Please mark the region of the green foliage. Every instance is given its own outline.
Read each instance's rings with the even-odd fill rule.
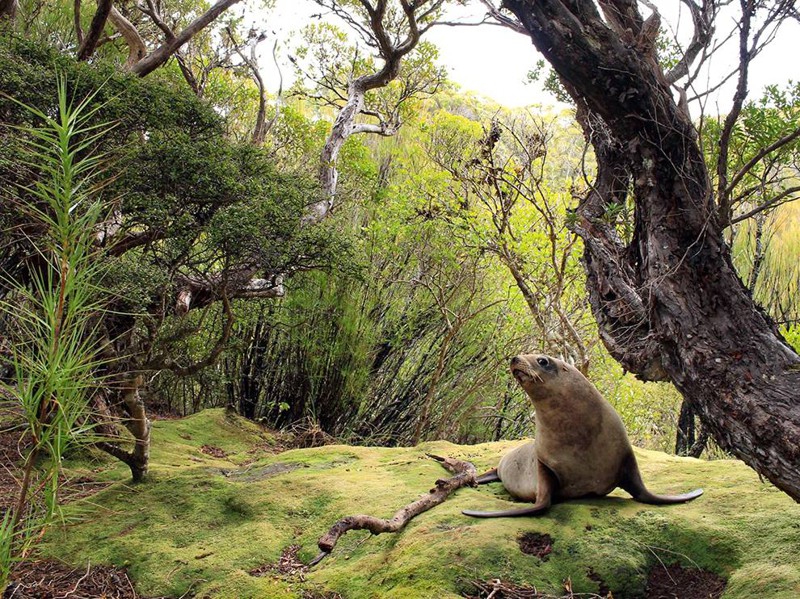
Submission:
[[[787,341],[796,351],[800,352],[800,325],[795,324],[794,326],[784,328],[782,332],[784,336]]]
[[[16,104],[9,101],[8,96],[27,105],[42,108],[56,96],[56,70],[65,74],[76,97],[83,97],[96,93],[94,101],[100,106],[95,117],[100,121],[116,123],[115,133],[104,141],[110,145],[120,145],[135,139],[145,132],[162,129],[180,130],[197,137],[206,138],[218,136],[222,132],[223,124],[221,118],[195,97],[159,82],[121,75],[113,65],[79,63],[50,47],[33,42],[27,39],[6,35],[0,37],[0,79],[6,98],[0,101],[0,112],[5,122],[30,122],[32,117]]]
[[[140,297],[131,304],[141,307],[170,291],[168,282],[182,266],[193,272],[227,266],[246,255],[257,256],[263,272],[272,273],[302,266],[329,264],[331,256],[345,248],[329,229],[301,230],[298,221],[303,208],[317,194],[314,183],[304,176],[280,174],[267,151],[223,138],[224,122],[213,110],[192,95],[163,84],[118,75],[102,65],[81,65],[55,52],[20,39],[5,37],[0,45],[0,83],[7,94],[47,112],[53,90],[52,71],[54,63],[68,74],[73,93],[80,96],[97,89],[92,99],[98,107],[93,118],[116,123],[114,131],[104,139],[98,150],[113,154],[123,169],[115,175],[112,191],[120,197],[125,231],[151,233],[154,243],[112,259],[111,276],[120,277],[119,284]],[[0,133],[11,148],[0,160],[3,176],[14,181],[25,175],[17,167],[14,135],[7,130]],[[14,103],[0,97],[0,113],[6,122],[25,123],[30,118]],[[0,217],[9,229],[15,224],[15,213],[0,209]],[[142,288],[130,289],[135,279],[143,283]],[[128,269],[143,276],[134,277]]]
[[[3,280],[7,290],[0,302],[0,313],[12,344],[13,383],[4,390],[14,397],[25,422],[25,435],[31,440],[23,469],[23,477],[16,506],[6,514],[0,529],[0,589],[6,586],[10,561],[28,552],[43,528],[52,522],[57,513],[62,458],[70,448],[87,441],[89,401],[98,383],[96,371],[101,362],[95,332],[104,300],[102,289],[98,287],[99,269],[93,255],[98,226],[106,208],[100,196],[103,155],[92,152],[109,128],[96,121],[92,95],[76,103],[69,99],[65,78],[57,78],[57,111],[53,117],[29,106],[21,106],[42,122],[38,128],[19,127],[26,166],[39,174],[37,179],[23,191],[35,201],[31,202],[9,189],[2,202],[12,204],[43,232],[34,244],[30,282]]]
[[[175,371],[177,377],[201,371],[214,364],[229,339],[230,323],[235,316],[216,303],[221,298],[251,297],[246,285],[253,278],[268,286],[279,277],[289,286],[292,274],[309,269],[331,269],[339,258],[347,271],[353,263],[347,236],[328,223],[315,227],[301,227],[301,217],[306,205],[318,197],[317,185],[301,168],[291,174],[278,169],[270,151],[224,137],[225,123],[214,109],[190,94],[166,84],[113,73],[103,65],[84,65],[24,40],[4,37],[0,46],[0,85],[48,115],[53,111],[51,76],[56,66],[66,71],[72,95],[92,90],[87,108],[95,124],[112,118],[116,126],[103,137],[90,140],[81,150],[108,156],[114,163],[106,190],[111,212],[96,235],[94,259],[102,271],[101,285],[110,291],[111,302],[106,311],[96,315],[96,328],[108,339],[104,351],[115,358],[108,375],[113,379],[102,399],[134,436],[146,430],[145,416],[132,417],[128,402],[136,399],[125,392],[139,372]],[[29,285],[34,278],[28,258],[43,232],[26,213],[6,203],[0,206],[0,221],[9,238],[0,250],[0,265],[6,281],[19,280]],[[22,188],[21,202],[35,207],[36,171],[27,167],[17,128],[0,131],[7,150],[0,159],[0,177]],[[5,96],[0,99],[0,112],[6,121],[24,126],[31,117]],[[175,298],[189,285],[194,285],[193,313],[181,319]],[[246,301],[232,303],[237,313],[247,312]],[[176,378],[167,373],[157,381],[173,384]],[[114,437],[128,439],[123,432]]]

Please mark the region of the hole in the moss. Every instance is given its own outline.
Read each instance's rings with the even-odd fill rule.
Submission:
[[[674,564],[669,566],[657,565],[650,570],[645,595],[646,599],[718,599],[722,594],[726,585],[726,580],[711,572],[702,569],[686,568]]]
[[[294,544],[284,548],[280,557],[277,562],[264,564],[247,572],[252,576],[258,577],[273,574],[293,578],[297,578],[302,582],[305,578],[305,574],[309,568],[299,560],[297,556],[300,549],[300,545]]]
[[[610,589],[604,581],[597,572],[595,572],[593,568],[589,567],[587,573],[587,577],[594,582],[598,584],[598,594],[603,597],[607,597],[610,593]]]
[[[542,561],[546,561],[553,548],[553,540],[549,535],[536,532],[526,532],[518,537],[518,541],[520,549],[523,553],[539,557]]]
[[[223,459],[228,457],[228,453],[222,449],[218,447],[210,445],[205,444],[201,446],[200,451],[204,454],[217,458]]]

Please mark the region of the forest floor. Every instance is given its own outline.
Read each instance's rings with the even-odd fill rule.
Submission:
[[[459,490],[443,504],[417,517],[400,533],[375,536],[361,530],[344,535],[332,555],[310,570],[305,565],[317,552],[316,541],[338,518],[359,512],[386,518],[424,493],[446,473],[426,452],[473,461],[479,471],[490,468],[515,441],[463,447],[440,441],[413,448],[379,448],[336,445],[284,451],[277,439],[253,424],[213,409],[185,419],[154,422],[152,471],[146,483],[130,485],[125,467],[98,455],[73,457],[67,465],[68,477],[86,491],[65,507],[65,525],[50,530],[36,560],[19,567],[6,597],[110,597],[285,598],[322,599],[477,597],[542,599],[551,597],[676,599],[793,598],[800,596],[800,507],[741,463],[732,460],[700,461],[637,449],[645,481],[654,492],[677,493],[703,486],[706,494],[691,503],[673,506],[651,506],[635,503],[619,490],[607,498],[563,503],[539,518],[470,519],[459,512],[463,509],[504,509],[515,506],[498,483]]]

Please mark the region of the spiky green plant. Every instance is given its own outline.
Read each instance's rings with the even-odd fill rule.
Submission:
[[[101,198],[104,156],[95,150],[109,126],[94,124],[98,107],[91,96],[76,103],[70,100],[65,79],[60,76],[54,117],[34,107],[24,107],[41,122],[39,126],[16,129],[26,146],[25,167],[30,170],[32,180],[15,190],[4,190],[4,201],[14,202],[38,234],[34,241],[34,250],[21,280],[5,281],[8,292],[0,302],[13,342],[14,380],[5,391],[15,398],[25,423],[24,433],[30,446],[23,460],[21,483],[15,502],[0,524],[0,590],[6,587],[12,563],[25,556],[41,531],[59,515],[58,492],[62,458],[67,450],[89,437],[89,400],[98,383],[97,373],[100,362],[97,329],[98,316],[103,310],[103,291],[98,287],[99,271],[96,240],[104,210]]]

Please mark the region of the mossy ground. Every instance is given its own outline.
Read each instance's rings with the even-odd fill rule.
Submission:
[[[49,534],[43,552],[74,564],[105,563],[126,567],[143,595],[218,597],[299,597],[302,589],[331,589],[350,599],[456,597],[469,588],[468,580],[500,578],[506,581],[534,585],[541,591],[560,594],[568,577],[575,592],[598,592],[598,575],[617,598],[641,596],[649,568],[662,563],[704,568],[729,579],[724,598],[800,597],[800,506],[737,461],[697,461],[643,450],[637,452],[646,484],[657,493],[684,492],[702,485],[706,494],[694,502],[676,506],[651,506],[635,503],[620,491],[605,499],[574,501],[556,506],[542,517],[478,520],[461,515],[462,508],[501,509],[513,506],[499,484],[460,490],[443,504],[415,518],[403,532],[372,537],[365,531],[352,532],[342,538],[332,555],[301,579],[249,575],[247,571],[278,560],[284,547],[301,544],[300,558],[307,562],[317,553],[316,541],[339,517],[360,512],[386,518],[428,490],[445,472],[425,452],[468,459],[480,469],[492,467],[512,441],[463,447],[439,441],[412,448],[330,446],[268,454],[266,436],[254,425],[210,409],[187,419],[160,421],[154,424],[152,471],[147,482],[130,486],[124,467],[108,462],[97,465],[85,460],[69,464],[75,475],[93,469],[93,476],[116,482],[95,496],[67,507],[68,525]],[[518,537],[532,531],[551,535],[554,549],[546,561],[520,552]],[[214,445],[230,454],[218,459],[200,452],[203,445]]]

